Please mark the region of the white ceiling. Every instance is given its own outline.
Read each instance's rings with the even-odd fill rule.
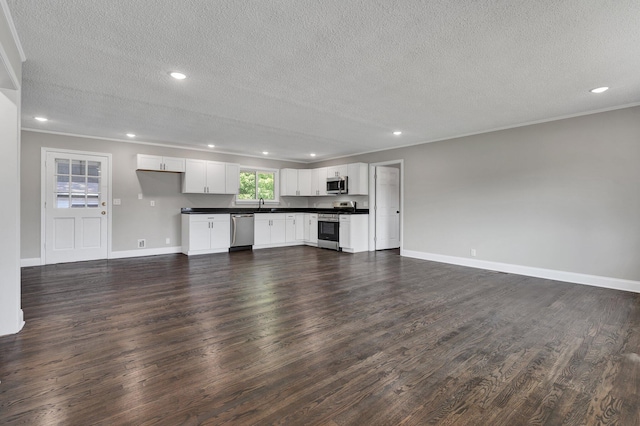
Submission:
[[[267,149],[273,157],[306,162],[424,142],[640,103],[640,2],[636,0],[496,0],[474,1],[428,0],[219,0],[215,1],[135,0],[7,0],[27,58],[23,71],[23,128],[126,140],[125,132],[134,132],[138,141],[203,148],[213,142],[219,151],[256,155]],[[612,88],[600,96],[589,93],[589,89],[606,85]],[[178,82],[167,75],[177,69],[189,77]],[[41,124],[32,118],[40,114],[51,120]],[[391,135],[396,128],[404,132],[401,137]]]

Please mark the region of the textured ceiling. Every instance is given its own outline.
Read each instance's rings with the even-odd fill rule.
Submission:
[[[424,142],[627,105],[640,103],[640,2],[636,0],[453,1],[449,0],[216,0],[171,1],[165,0],[7,0],[27,58],[23,71],[23,127],[124,140],[127,132],[136,133],[139,141],[204,148],[213,142],[220,151],[260,156],[263,149],[278,158],[310,162],[309,152],[318,153],[317,160]],[[178,82],[167,75],[177,69],[189,77]],[[590,94],[589,89],[605,85],[612,89],[600,95]],[[39,124],[32,117],[46,115],[51,121]],[[391,134],[396,128],[404,132],[400,138]]]

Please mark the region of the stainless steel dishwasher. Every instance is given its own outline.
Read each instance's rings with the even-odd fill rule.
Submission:
[[[231,218],[230,251],[245,250],[251,250],[254,243],[254,214],[231,214]]]

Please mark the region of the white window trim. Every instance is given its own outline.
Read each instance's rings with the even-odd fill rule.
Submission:
[[[267,168],[265,167],[247,166],[240,165],[240,172],[246,171],[274,173],[274,200],[264,200],[264,204],[275,205],[280,204],[279,197],[279,192],[280,187],[279,178],[279,169]],[[254,205],[260,201],[254,199],[250,200],[238,199],[238,195],[236,195],[235,200],[236,205]]]

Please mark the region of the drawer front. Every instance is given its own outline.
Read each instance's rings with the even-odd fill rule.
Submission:
[[[190,222],[194,223],[197,222],[207,222],[216,221],[214,222],[229,221],[230,219],[230,214],[198,214],[196,215],[190,215]]]
[[[282,213],[255,213],[254,216],[255,220],[284,220],[286,216],[286,214]]]

